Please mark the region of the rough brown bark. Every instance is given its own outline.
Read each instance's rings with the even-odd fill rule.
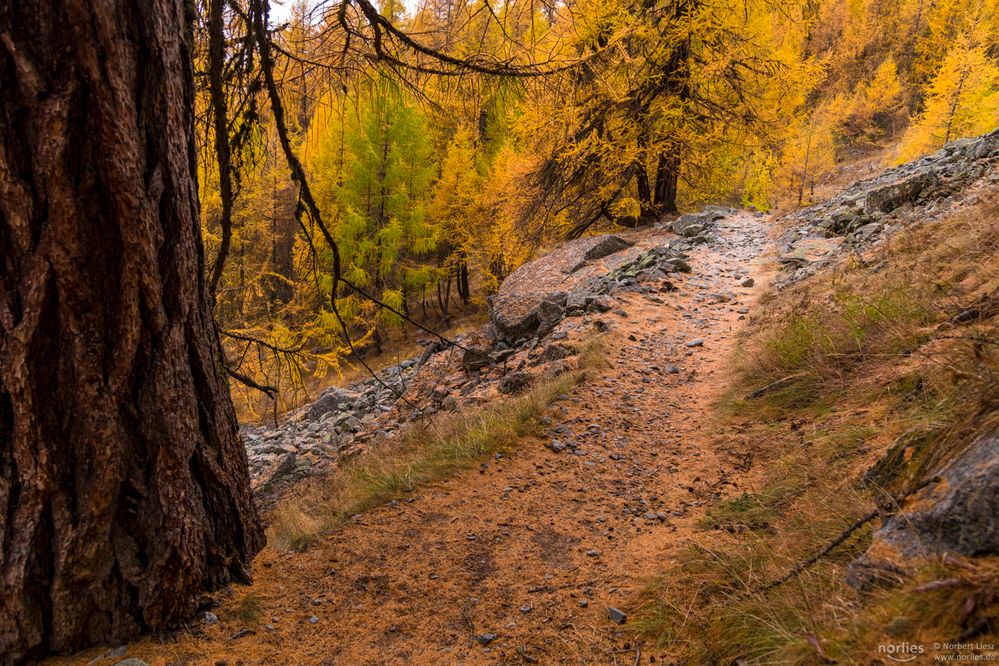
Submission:
[[[191,48],[184,0],[23,0],[0,4],[0,545],[0,663],[15,663],[95,644],[119,643],[143,631],[169,627],[193,616],[202,593],[235,580],[248,580],[248,565],[263,541],[250,493],[245,452],[240,444],[205,281],[195,177]]]
[[[678,184],[680,165],[679,155],[674,152],[667,155],[659,155],[657,163],[654,197],[654,209],[657,216],[677,213],[677,202]]]

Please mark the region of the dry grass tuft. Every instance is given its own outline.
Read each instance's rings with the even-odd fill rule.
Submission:
[[[315,541],[323,530],[323,521],[304,508],[306,502],[298,498],[281,503],[271,515],[267,533],[268,543],[282,550],[291,551],[302,551]]]

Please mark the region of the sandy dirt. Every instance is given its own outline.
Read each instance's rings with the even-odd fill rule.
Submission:
[[[520,448],[398,502],[368,512],[303,553],[281,553],[269,548],[256,560],[253,588],[233,590],[233,598],[216,610],[221,623],[170,637],[164,643],[149,638],[108,655],[105,648],[52,663],[114,664],[129,656],[157,664],[613,664],[666,663],[655,649],[609,618],[608,606],[629,612],[642,585],[665,570],[671,556],[704,534],[695,527],[711,503],[744,487],[752,453],[743,449],[738,434],[720,429],[710,407],[725,385],[726,369],[737,333],[769,279],[773,260],[766,221],[746,214],[722,220],[719,241],[691,253],[692,273],[677,278],[678,292],[648,296],[632,292],[617,299],[622,313],[601,315],[612,327],[608,345],[611,368],[581,386],[570,399],[555,404],[547,436],[522,442]],[[552,437],[578,444],[577,451],[554,452],[548,446]],[[746,276],[756,279],[753,287],[739,286]]]

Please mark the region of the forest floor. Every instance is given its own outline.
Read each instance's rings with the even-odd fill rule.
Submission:
[[[656,649],[616,624],[612,608],[627,612],[648,580],[663,571],[672,553],[707,535],[694,529],[711,502],[749,484],[751,451],[740,450],[739,436],[713,416],[712,405],[726,385],[728,366],[737,332],[776,269],[767,219],[739,213],[720,222],[717,241],[691,252],[692,273],[677,276],[678,290],[664,302],[639,293],[621,294],[606,348],[610,365],[552,408],[546,438],[532,437],[512,451],[413,494],[410,498],[368,511],[300,553],[266,549],[255,561],[253,587],[239,588],[216,611],[221,622],[174,635],[162,643],[151,637],[113,652],[93,650],[56,663],[114,664],[127,655],[156,664],[510,664],[515,663],[630,664],[659,662]],[[575,441],[578,450],[552,451],[550,437]]]

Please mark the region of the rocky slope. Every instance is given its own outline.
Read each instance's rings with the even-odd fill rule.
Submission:
[[[674,276],[691,270],[686,254],[692,247],[712,241],[715,223],[733,210],[715,208],[646,230],[594,236],[571,241],[513,272],[490,302],[490,323],[479,331],[457,337],[453,345],[427,339],[424,353],[348,386],[329,388],[309,405],[289,415],[280,426],[243,426],[254,487],[264,493],[309,474],[318,473],[361,451],[376,436],[392,437],[402,424],[439,412],[461,410],[528,387],[539,377],[556,375],[572,369],[583,340],[594,330],[607,331],[625,315],[612,299],[624,293],[643,293],[656,303],[675,289]],[[732,299],[730,291],[710,295],[718,303]]]
[[[804,278],[850,253],[867,249],[909,225],[939,218],[952,212],[954,207],[976,202],[983,190],[995,187],[999,180],[999,129],[985,136],[953,142],[938,152],[885,171],[874,178],[858,181],[827,201],[789,215],[782,222],[785,230],[778,239],[781,262],[785,270],[776,283],[781,287]]]
[[[889,170],[872,179],[858,181],[828,201],[794,213],[779,223],[785,228],[778,240],[782,269],[775,282],[780,288],[789,286],[849,256],[865,264],[883,242],[899,231],[932,221],[947,219],[964,207],[977,205],[984,197],[994,197],[999,185],[999,129],[985,136],[954,142],[941,151]],[[922,487],[886,514],[867,552],[850,566],[849,582],[862,590],[884,579],[897,579],[914,559],[947,552],[970,556],[999,555],[999,531],[995,518],[999,509],[999,437],[994,424],[983,423],[978,438],[955,447],[959,451],[942,465],[925,471]],[[999,291],[994,290],[967,308],[960,308],[946,326],[988,322],[999,312]],[[879,466],[888,465],[898,453],[893,447]],[[993,221],[999,238],[999,220]]]

